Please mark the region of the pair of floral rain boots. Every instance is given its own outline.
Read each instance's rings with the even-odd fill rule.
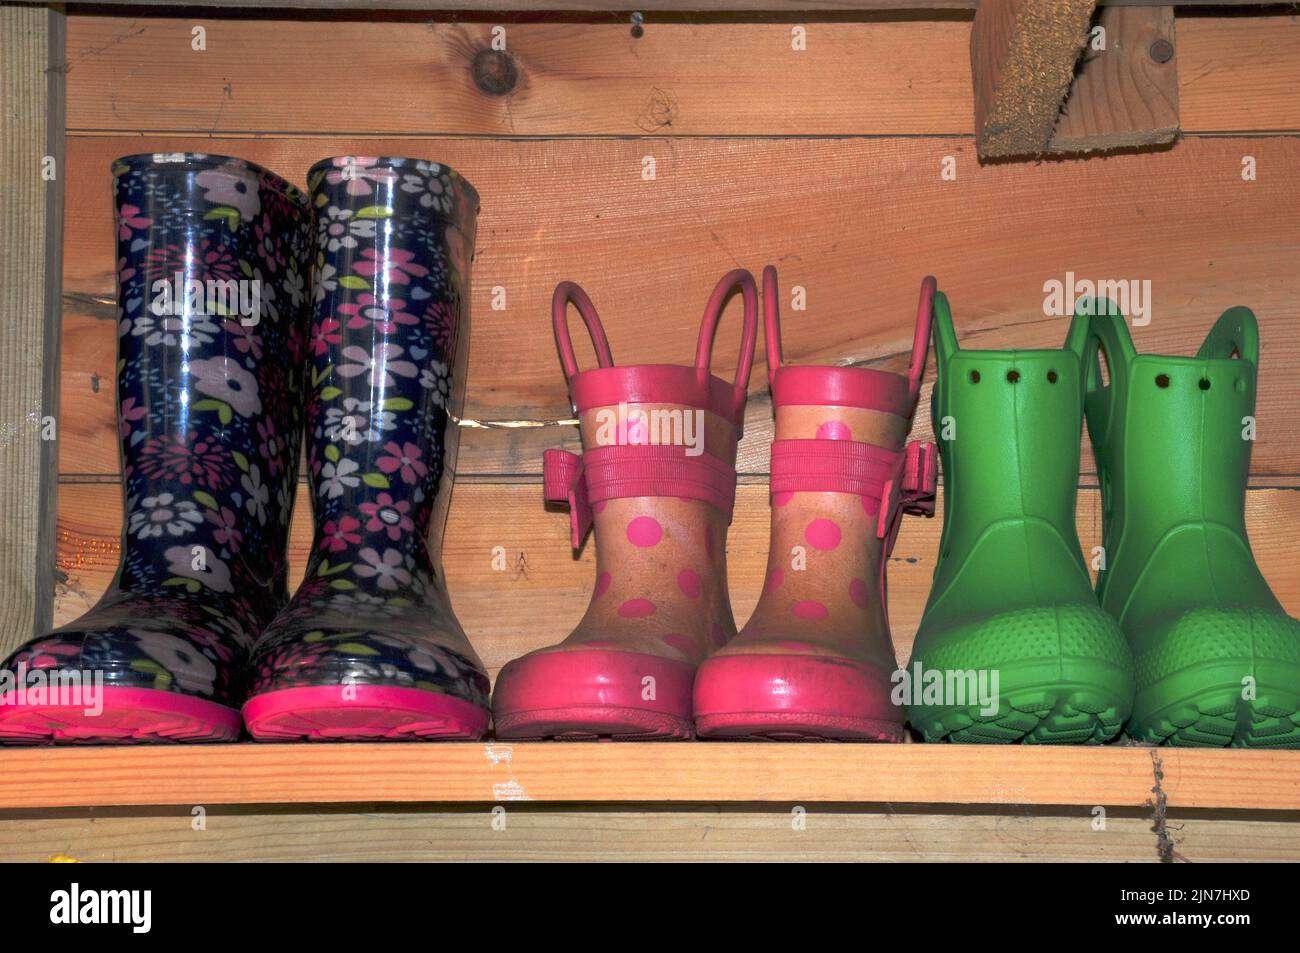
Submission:
[[[583,452],[548,451],[543,462],[546,499],[569,506],[574,550],[595,527],[597,576],[588,611],[568,639],[508,663],[499,675],[493,699],[496,733],[504,739],[685,739],[697,734],[714,738],[902,740],[903,710],[890,699],[895,664],[884,603],[884,566],[904,511],[932,512],[936,461],[932,445],[904,447],[920,388],[928,346],[933,278],[925,281],[908,372],[902,375],[861,368],[782,366],[775,269],[764,271],[763,308],[777,431],[772,453],[772,524],[766,585],[753,617],[737,636],[727,591],[726,542],[736,487],[735,461],[757,331],[758,289],[748,271],[732,271],[719,282],[706,308],[693,367],[658,365],[615,366],[600,320],[585,292],[568,282],[556,288],[552,318],[561,361],[580,423]],[[740,292],[744,304],[741,354],[734,383],[709,373],[713,334],[729,295]],[[567,325],[569,304],[575,304],[592,338],[599,367],[579,372]],[[666,422],[695,419],[698,444],[672,439],[686,431],[664,427]]]
[[[1300,623],[1286,615],[1256,565],[1247,537],[1244,510],[1253,427],[1259,343],[1255,317],[1245,308],[1232,308],[1219,319],[1195,357],[1138,354],[1123,316],[1110,301],[1081,302],[1062,350],[972,350],[959,347],[947,299],[939,294],[934,312],[937,376],[932,405],[944,471],[944,523],[935,577],[907,671],[914,683],[910,719],[928,741],[1098,743],[1126,732],[1142,742],[1221,746],[1299,746],[1300,731]],[[1102,497],[1102,546],[1093,553],[1098,582],[1094,593],[1075,527],[1080,438],[1085,416],[1096,458]]]
[[[119,319],[118,402],[126,515],[119,569],[106,595],[80,619],[26,643],[4,663],[18,686],[0,697],[0,741],[25,742],[234,741],[245,723],[256,739],[478,737],[487,729],[488,678],[452,612],[441,570],[440,547],[452,483],[467,359],[469,274],[478,202],[474,188],[448,168],[423,161],[350,157],[322,161],[309,172],[310,196],[245,160],[192,153],[125,157],[115,163]],[[288,599],[286,553],[304,427],[315,533],[303,585]]]

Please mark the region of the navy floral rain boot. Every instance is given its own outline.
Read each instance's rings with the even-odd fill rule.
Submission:
[[[254,648],[244,717],[256,739],[477,739],[487,730],[489,680],[454,614],[442,574],[441,545],[452,486],[467,363],[469,282],[478,200],[475,189],[446,166],[410,159],[346,157],[321,161],[308,174],[317,227],[307,428],[310,490],[316,531],[304,583]]]
[[[126,516],[118,572],[103,599],[80,619],[27,643],[6,661],[0,676],[0,739],[9,742],[225,741],[239,737],[243,665],[255,639],[287,601],[285,551],[299,457],[303,375],[307,342],[311,217],[304,195],[284,180],[243,160],[196,153],[129,156],[115,161],[119,359],[117,381]]]

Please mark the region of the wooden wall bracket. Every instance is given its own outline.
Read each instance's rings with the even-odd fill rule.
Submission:
[[[1132,7],[1102,6],[1095,23],[1104,30],[1105,49],[1085,48],[1075,78],[1056,124],[1048,150],[1053,153],[1074,154],[1171,143],[1179,133],[1178,73],[1173,8],[1169,6]]]
[[[983,160],[1056,154],[1076,154],[1171,142],[1178,133],[1178,87],[1172,6],[1107,7],[1094,17],[1096,0],[980,0],[970,36],[978,156]]]

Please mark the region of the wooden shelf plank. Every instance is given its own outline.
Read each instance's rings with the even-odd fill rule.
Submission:
[[[0,751],[0,808],[301,803],[596,802],[704,802],[855,803],[1141,807],[1153,798],[1153,757],[1160,760],[1169,808],[1232,808],[1254,810],[1300,810],[1300,752],[1276,751],[1153,749],[1134,747],[991,747],[911,744],[898,746],[701,743],[676,744],[526,743],[241,745],[119,748],[13,749]]]
[[[149,812],[131,808],[27,812],[0,818],[0,856],[10,863],[45,863],[58,856],[84,862],[254,862],[608,861],[681,862],[831,861],[848,862],[1157,862],[1160,856],[1149,811],[1107,811],[1105,830],[1095,830],[1090,808],[1019,808],[1012,812],[954,808],[938,815],[905,808],[804,805],[803,823],[793,824],[792,805],[664,806],[509,805],[506,817],[490,813],[487,806],[437,805],[428,808],[358,804],[329,810],[241,807],[212,808],[202,829],[194,831],[189,807],[171,807]],[[1184,812],[1171,819],[1179,858],[1192,862],[1294,862],[1300,860],[1300,823],[1252,813]]]
[[[1018,807],[1013,810],[803,804],[803,823],[793,824],[793,805],[551,805],[514,803],[501,816],[484,805],[393,806],[358,804],[329,808],[233,806],[209,808],[206,825],[193,825],[192,806],[0,812],[0,857],[11,863],[45,863],[58,856],[85,862],[251,862],[609,861],[1070,862],[1157,862],[1161,856],[1150,810],[1107,810],[1105,829],[1097,829],[1091,807]],[[1272,812],[1170,811],[1168,829],[1180,862],[1300,862],[1300,823]]]

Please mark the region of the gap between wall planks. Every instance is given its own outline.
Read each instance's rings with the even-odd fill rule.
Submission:
[[[73,15],[68,28],[70,134],[366,135],[613,136],[794,136],[973,135],[968,21],[918,20],[805,24],[807,49],[792,50],[791,22],[647,23],[639,40],[622,23],[512,22],[507,18],[471,23],[413,20],[232,19]],[[1300,20],[1293,16],[1178,16],[1177,29],[1181,122],[1186,133],[1300,131]],[[473,57],[490,43],[492,28],[501,26],[519,81],[508,95],[492,95],[475,84]],[[197,23],[206,29],[206,50],[193,52],[191,31]],[[159,109],[160,88],[167,88],[167,109]],[[302,95],[303,91],[323,89],[330,95]]]
[[[208,809],[205,830],[194,831],[190,806],[139,814],[136,809],[86,809],[57,812],[0,812],[0,861],[40,863],[62,856],[85,862],[214,861],[336,862],[519,861],[779,861],[907,862],[921,859],[975,862],[1158,862],[1159,854],[1149,811],[1107,810],[1105,830],[1096,830],[1091,810],[1023,807],[1012,813],[974,809],[960,813],[941,805],[912,808],[804,804],[803,828],[794,827],[793,806],[707,805],[682,806],[510,805],[504,831],[492,823],[499,818],[482,805],[434,810],[371,803],[332,810],[318,807]],[[1254,861],[1273,862],[1300,859],[1300,825],[1275,812],[1169,812],[1168,821],[1179,858],[1191,862]]]
[[[485,196],[473,279],[470,378],[465,415],[475,420],[551,423],[572,417],[547,318],[555,280],[575,278],[589,290],[605,319],[616,359],[625,362],[688,362],[704,301],[718,276],[735,265],[778,264],[786,296],[796,284],[807,288],[808,311],[785,311],[785,347],[792,361],[862,364],[900,371],[908,359],[920,277],[933,271],[949,295],[962,341],[976,347],[1061,347],[1068,321],[1043,315],[1043,282],[1076,276],[1150,280],[1155,309],[1149,325],[1134,330],[1141,351],[1191,354],[1222,310],[1245,302],[1259,313],[1264,344],[1253,473],[1275,477],[1300,473],[1295,409],[1300,400],[1300,275],[1295,269],[1300,190],[1287,185],[1300,163],[1300,139],[1195,139],[1162,154],[979,167],[970,140],[401,140],[309,139],[221,141],[169,138],[72,137],[69,141],[64,291],[66,301],[62,473],[77,477],[116,477],[112,220],[107,169],[113,157],[131,150],[225,149],[290,174],[324,155],[361,148],[435,156],[461,169]],[[573,428],[525,426],[469,431],[462,447],[459,474],[538,474],[543,448],[575,442]],[[739,458],[741,473],[765,473],[772,430],[762,360],[751,378],[753,401]],[[739,336],[738,304],[733,303],[718,335],[715,368],[730,375]],[[657,180],[643,183],[639,170],[647,153],[657,159]],[[1249,154],[1259,164],[1260,181],[1242,181],[1242,161]],[[916,438],[930,434],[928,402],[917,412]],[[489,304],[495,287],[506,289],[506,311],[493,311]],[[954,156],[957,181],[941,180],[948,155]],[[657,330],[644,333],[648,308]]]
[[[578,622],[586,608],[595,578],[594,547],[590,539],[576,560],[569,549],[567,515],[545,508],[537,484],[460,483],[455,488],[444,554],[448,584],[456,612],[493,678],[508,660],[561,639]],[[58,621],[68,622],[86,610],[107,586],[117,565],[121,524],[120,491],[116,485],[64,485],[64,506],[59,525],[59,567],[63,581],[57,589]],[[942,504],[935,519],[906,518],[889,565],[889,605],[894,644],[901,664],[907,661],[928,591],[938,550]],[[1300,491],[1264,490],[1247,494],[1247,520],[1259,566],[1286,610],[1300,616],[1300,562],[1295,559],[1295,527],[1300,524]],[[767,562],[769,514],[765,485],[740,486],[728,543],[729,590],[737,623],[745,622],[757,601]],[[291,587],[299,582],[312,537],[305,488],[294,515],[289,554]],[[1085,489],[1080,495],[1076,519],[1085,556],[1101,542],[1098,491]],[[504,547],[506,569],[493,569],[493,548]],[[508,529],[502,528],[502,513],[509,514]]]

